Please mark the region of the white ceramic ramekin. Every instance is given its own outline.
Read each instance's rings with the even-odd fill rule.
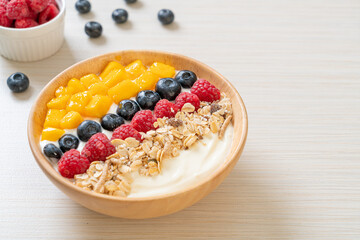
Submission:
[[[8,28],[0,26],[0,54],[5,57],[11,60],[25,62],[41,60],[50,56],[57,52],[60,48],[64,40],[64,28],[65,6],[65,0],[56,0],[60,11],[58,15],[55,18],[48,22],[39,26],[25,29]]]

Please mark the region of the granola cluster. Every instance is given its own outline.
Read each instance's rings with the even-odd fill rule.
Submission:
[[[108,157],[105,162],[99,161],[92,162],[86,173],[77,175],[74,177],[76,185],[87,190],[110,195],[125,197],[130,193],[133,180],[131,174],[137,171],[140,175],[147,176],[157,176],[161,171],[161,163],[165,160],[170,159],[179,155],[181,150],[185,150],[190,148],[197,142],[202,140],[204,136],[210,133],[217,134],[221,140],[227,127],[230,123],[232,118],[232,109],[230,99],[223,93],[221,99],[214,103],[201,102],[201,107],[196,111],[193,105],[186,103],[174,118],[158,118],[154,125],[157,130],[152,130],[142,134],[143,139],[142,143],[131,137],[124,140],[118,139],[112,140],[112,144],[116,147],[117,152]]]

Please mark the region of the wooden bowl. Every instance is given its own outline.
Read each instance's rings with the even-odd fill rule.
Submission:
[[[39,166],[49,179],[62,191],[72,199],[85,207],[100,213],[112,216],[133,219],[139,219],[157,217],[173,213],[190,206],[198,201],[207,195],[219,185],[231,171],[240,157],[246,141],[248,124],[246,110],[243,102],[238,92],[228,80],[211,68],[204,64],[196,60],[177,54],[155,51],[136,51],[128,50],[103,55],[91,58],[78,63],[70,67],[58,75],[48,83],[39,95],[30,112],[28,123],[28,140],[33,154]],[[85,74],[101,72],[109,61],[116,59],[125,65],[134,60],[139,59],[143,61],[144,65],[150,65],[155,61],[162,62],[173,66],[178,70],[185,69],[190,70],[195,72],[199,78],[205,78],[230,97],[233,107],[234,138],[228,155],[224,164],[205,179],[194,185],[180,191],[168,194],[151,197],[135,198],[124,198],[105,195],[84,190],[74,185],[58,173],[44,156],[40,147],[39,141],[45,116],[47,111],[46,103],[54,96],[55,89],[61,86],[65,86],[70,78],[74,77],[79,78]]]

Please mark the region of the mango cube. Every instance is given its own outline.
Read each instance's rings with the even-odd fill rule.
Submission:
[[[97,117],[99,118],[105,116],[113,102],[112,101],[110,97],[101,95],[95,95],[88,104],[85,108],[84,113],[86,116],[93,117]]]
[[[70,98],[70,95],[61,95],[57,97],[52,99],[47,103],[47,107],[50,109],[65,109],[68,102]]]
[[[159,62],[154,62],[150,67],[150,71],[153,73],[157,75],[161,78],[170,78],[174,77],[175,73],[175,68],[169,65],[164,64]]]
[[[121,100],[128,99],[137,95],[137,94],[140,90],[140,87],[136,84],[130,80],[124,80],[115,86],[109,89],[108,94],[113,100],[117,105]]]
[[[116,69],[121,70],[119,69],[124,69],[124,66],[117,62],[113,61],[109,63],[108,64],[100,75],[101,79],[104,79],[112,70]]]
[[[72,78],[68,83],[67,88],[67,92],[70,94],[74,94],[80,92],[87,90],[86,89],[82,83],[77,79],[76,78]]]
[[[129,78],[128,74],[127,73],[124,69],[114,69],[103,79],[103,83],[108,87],[110,88],[114,86],[120,82]]]
[[[133,81],[135,83],[142,89],[140,90],[149,90],[154,89],[156,84],[159,79],[159,76],[149,71],[147,71],[145,72]]]
[[[70,111],[61,119],[60,124],[61,128],[64,129],[72,129],[76,128],[83,122],[83,118],[82,117],[79,113],[74,111]]]
[[[75,111],[81,113],[79,114],[83,114],[85,107],[90,101],[92,97],[90,93],[86,91],[78,93],[77,93],[71,96],[70,100],[67,105],[66,108],[67,111]]]
[[[63,86],[60,86],[60,87],[56,89],[55,94],[56,98],[57,97],[64,95],[67,95],[68,93],[67,88]]]
[[[64,134],[65,134],[65,131],[61,129],[53,128],[47,128],[42,130],[41,140],[56,141]]]
[[[100,79],[97,75],[93,74],[90,74],[86,75],[81,78],[80,77],[80,81],[87,90],[91,85],[100,81]]]
[[[97,82],[99,83],[95,83],[91,85],[88,89],[90,94],[94,96],[95,95],[107,95],[108,91],[109,88],[102,82]]]
[[[145,67],[140,60],[137,60],[129,64],[125,67],[126,72],[127,72],[130,78],[130,79],[134,79],[138,77],[146,71],[146,69]]]
[[[65,116],[66,112],[66,110],[53,109],[49,109],[45,118],[44,124],[44,128],[50,128],[48,127],[56,128],[60,128],[60,120]]]

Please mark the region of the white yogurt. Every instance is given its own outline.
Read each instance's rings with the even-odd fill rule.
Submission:
[[[184,189],[197,183],[205,178],[213,172],[223,164],[230,150],[233,137],[233,127],[230,123],[225,132],[223,139],[219,140],[218,138],[218,134],[209,133],[201,142],[198,142],[188,150],[182,150],[178,157],[162,161],[162,167],[161,172],[159,175],[152,177],[141,176],[137,173],[133,173],[134,181],[131,186],[131,192],[127,197],[148,197],[175,192],[179,190]]]

